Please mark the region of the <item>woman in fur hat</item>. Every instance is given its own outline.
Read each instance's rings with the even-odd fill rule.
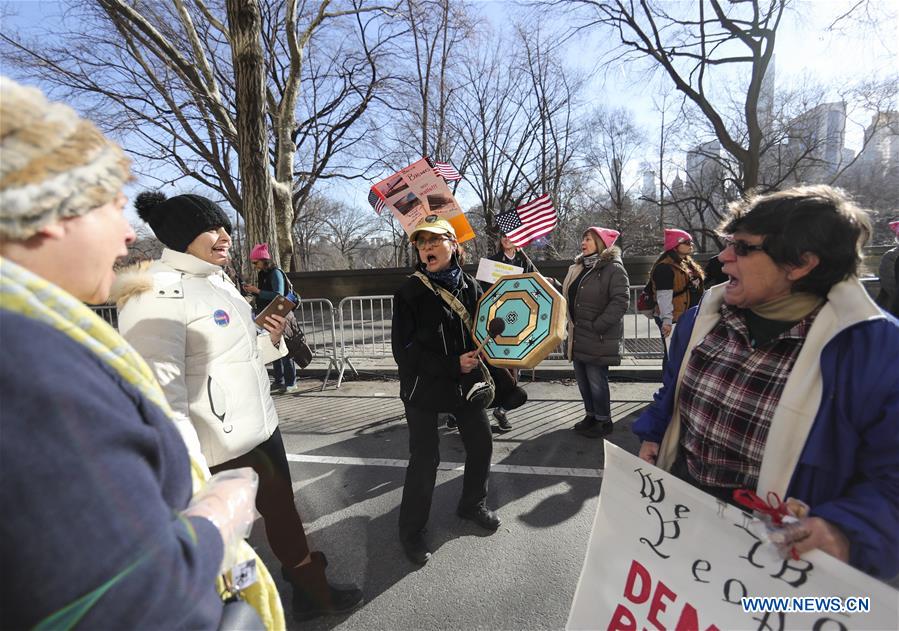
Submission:
[[[121,188],[130,179],[129,162],[122,150],[66,105],[47,101],[39,91],[0,77],[0,360],[0,381],[3,385],[2,440],[0,444],[0,505],[4,514],[0,553],[5,585],[0,592],[0,628],[173,629],[218,627],[224,605],[215,581],[222,571],[224,549],[233,560],[256,559],[259,581],[245,595],[271,628],[284,628],[283,614],[269,573],[241,537],[254,518],[252,470],[223,480],[191,461],[171,418],[173,413],[148,366],[132,347],[83,303],[105,303],[114,279],[113,266],[136,236],[123,213],[126,200]]]
[[[270,315],[261,334],[256,328],[250,306],[224,273],[231,246],[231,221],[217,204],[199,195],[181,195],[167,199],[162,193],[141,193],[134,202],[138,212],[166,247],[160,259],[145,270],[125,276],[117,288],[120,331],[149,362],[177,416],[179,426],[191,451],[204,458],[213,472],[250,466],[260,475],[257,507],[264,520],[268,540],[293,588],[293,610],[296,618],[303,620],[351,610],[362,602],[362,593],[353,586],[336,586],[326,582],[324,554],[309,549],[301,519],[296,509],[289,468],[264,365],[287,354],[282,339],[286,319]]]
[[[573,362],[577,381],[586,412],[584,419],[574,426],[575,431],[587,437],[596,438],[605,436],[612,432],[610,393],[608,379],[608,366],[620,364],[623,335],[623,317],[629,305],[629,280],[621,259],[621,250],[613,245],[619,237],[619,231],[591,226],[583,234],[580,253],[570,267],[563,283],[563,295],[567,297],[569,312],[567,355]]]

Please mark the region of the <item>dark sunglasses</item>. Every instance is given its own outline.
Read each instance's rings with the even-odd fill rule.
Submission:
[[[767,252],[767,245],[764,243],[756,245],[750,244],[745,241],[738,239],[734,239],[730,237],[724,237],[724,248],[732,247],[736,255],[740,257],[744,257],[755,251],[762,251]]]

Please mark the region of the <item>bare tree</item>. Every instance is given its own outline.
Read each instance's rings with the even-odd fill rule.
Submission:
[[[316,254],[315,247],[324,237],[327,230],[327,217],[334,210],[331,201],[320,195],[312,195],[306,199],[300,212],[295,215],[295,219],[292,229],[295,246],[294,259],[303,270],[312,270],[315,266],[314,259]]]
[[[513,39],[496,37],[471,50],[465,59],[464,81],[454,100],[452,129],[467,160],[467,180],[477,196],[488,249],[493,249],[499,237],[495,215],[543,193],[549,193],[557,208],[564,206],[566,193],[565,176],[575,172],[576,96],[582,85],[580,79],[564,67],[556,50],[541,40],[539,33],[526,33],[519,26]],[[550,252],[556,252],[550,242]]]
[[[333,210],[328,215],[326,222],[328,229],[326,237],[337,249],[344,260],[346,267],[354,270],[357,262],[355,256],[377,231],[376,222],[367,214],[363,215],[343,203],[335,202]]]
[[[41,37],[31,41],[3,32],[4,57],[92,108],[91,115],[108,130],[128,135],[128,151],[142,161],[137,166],[144,174],[170,184],[187,177],[220,194],[242,216],[245,208],[236,165],[242,133],[251,133],[237,122],[238,111],[252,117],[268,111],[262,119],[264,151],[253,150],[254,159],[267,162],[269,185],[253,193],[255,208],[268,208],[266,221],[248,221],[248,240],[278,243],[283,264],[289,265],[292,251],[290,231],[294,218],[294,171],[298,135],[303,126],[296,121],[296,107],[301,84],[305,50],[328,23],[384,10],[386,5],[362,4],[362,0],[321,0],[300,6],[297,1],[255,0],[249,3],[229,2],[232,9],[247,10],[256,22],[248,22],[253,32],[241,33],[240,46],[262,44],[262,51],[252,50],[256,63],[245,66],[248,73],[276,69],[283,72],[270,74],[261,93],[254,78],[252,90],[236,90],[235,76],[243,50],[231,50],[233,35],[228,28],[242,25],[201,0],[187,3],[183,0],[130,2],[123,0],[84,0],[73,4],[78,31],[54,35],[50,45]],[[303,190],[308,194],[314,179],[325,171],[308,168]],[[361,113],[332,123],[345,129],[359,119]],[[160,161],[170,166],[160,178],[158,165]],[[273,216],[276,221],[277,237],[269,230]]]
[[[580,28],[601,27],[611,30],[619,39],[621,46],[613,61],[619,62],[632,57],[648,59],[694,104],[708,121],[722,146],[740,166],[741,178],[736,183],[741,191],[757,186],[762,135],[759,117],[759,105],[765,76],[773,54],[777,31],[787,4],[786,0],[747,0],[724,4],[718,0],[699,0],[675,15],[665,3],[586,0],[547,0],[543,3],[551,6],[566,5],[585,8],[590,15]],[[744,142],[736,137],[722,114],[711,86],[730,69],[745,70],[748,77],[743,94],[740,126],[745,132]]]
[[[116,267],[122,268],[146,261],[151,261],[160,258],[164,246],[155,236],[147,226],[141,225],[136,230],[136,240],[128,246],[128,255],[117,262]]]
[[[675,99],[673,88],[664,85],[653,98],[653,106],[660,116],[657,150],[656,177],[658,185],[657,196],[655,200],[658,208],[658,234],[662,234],[666,225],[665,210],[670,198],[670,189],[667,185],[665,178],[670,169],[670,157],[666,152],[673,147],[674,140],[682,131],[684,122],[683,111],[683,101]]]
[[[575,162],[575,147],[580,139],[577,134],[578,124],[575,118],[576,102],[584,82],[579,75],[562,64],[557,43],[552,36],[544,36],[539,29],[528,30],[520,23],[516,29],[525,55],[527,74],[533,87],[533,100],[539,114],[536,136],[539,140],[537,148],[538,156],[538,170],[535,177],[529,179],[526,197],[534,197],[547,192],[556,205],[565,205],[567,201],[564,194],[563,180],[577,169]],[[557,254],[550,235],[549,248],[554,258]]]
[[[265,88],[263,72],[264,64],[261,42],[261,18],[258,2],[254,0],[226,0],[229,33],[233,62],[237,104],[237,143],[242,189],[243,213],[249,237],[256,242],[270,244],[274,262],[280,266],[280,253],[272,210],[273,204],[272,182],[267,156],[268,141],[267,137]]]
[[[584,159],[597,177],[601,198],[600,204],[614,228],[622,233],[622,250],[627,242],[627,237],[624,233],[633,211],[632,193],[635,183],[632,176],[634,162],[644,147],[644,138],[634,121],[631,113],[623,108],[613,109],[600,107],[595,109],[586,122],[586,126],[592,133],[588,139],[588,149]]]

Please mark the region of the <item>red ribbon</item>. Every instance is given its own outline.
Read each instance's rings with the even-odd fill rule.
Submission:
[[[775,526],[783,526],[783,518],[790,515],[786,505],[775,491],[769,491],[766,495],[766,500],[764,500],[753,491],[746,489],[734,489],[732,496],[735,502],[756,512],[768,515]],[[793,559],[798,560],[799,556],[794,547],[791,547],[790,552]]]
[[[767,493],[767,501],[758,496],[755,492],[747,489],[735,489],[733,492],[733,499],[738,503],[752,510],[768,515],[773,523],[778,526],[782,525],[783,518],[789,515],[786,505],[781,499],[777,493],[773,491]]]

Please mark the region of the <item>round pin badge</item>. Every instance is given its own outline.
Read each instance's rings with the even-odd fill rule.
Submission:
[[[230,318],[229,314],[225,311],[220,309],[215,311],[213,315],[214,320],[217,325],[223,327],[227,326],[230,322]]]

